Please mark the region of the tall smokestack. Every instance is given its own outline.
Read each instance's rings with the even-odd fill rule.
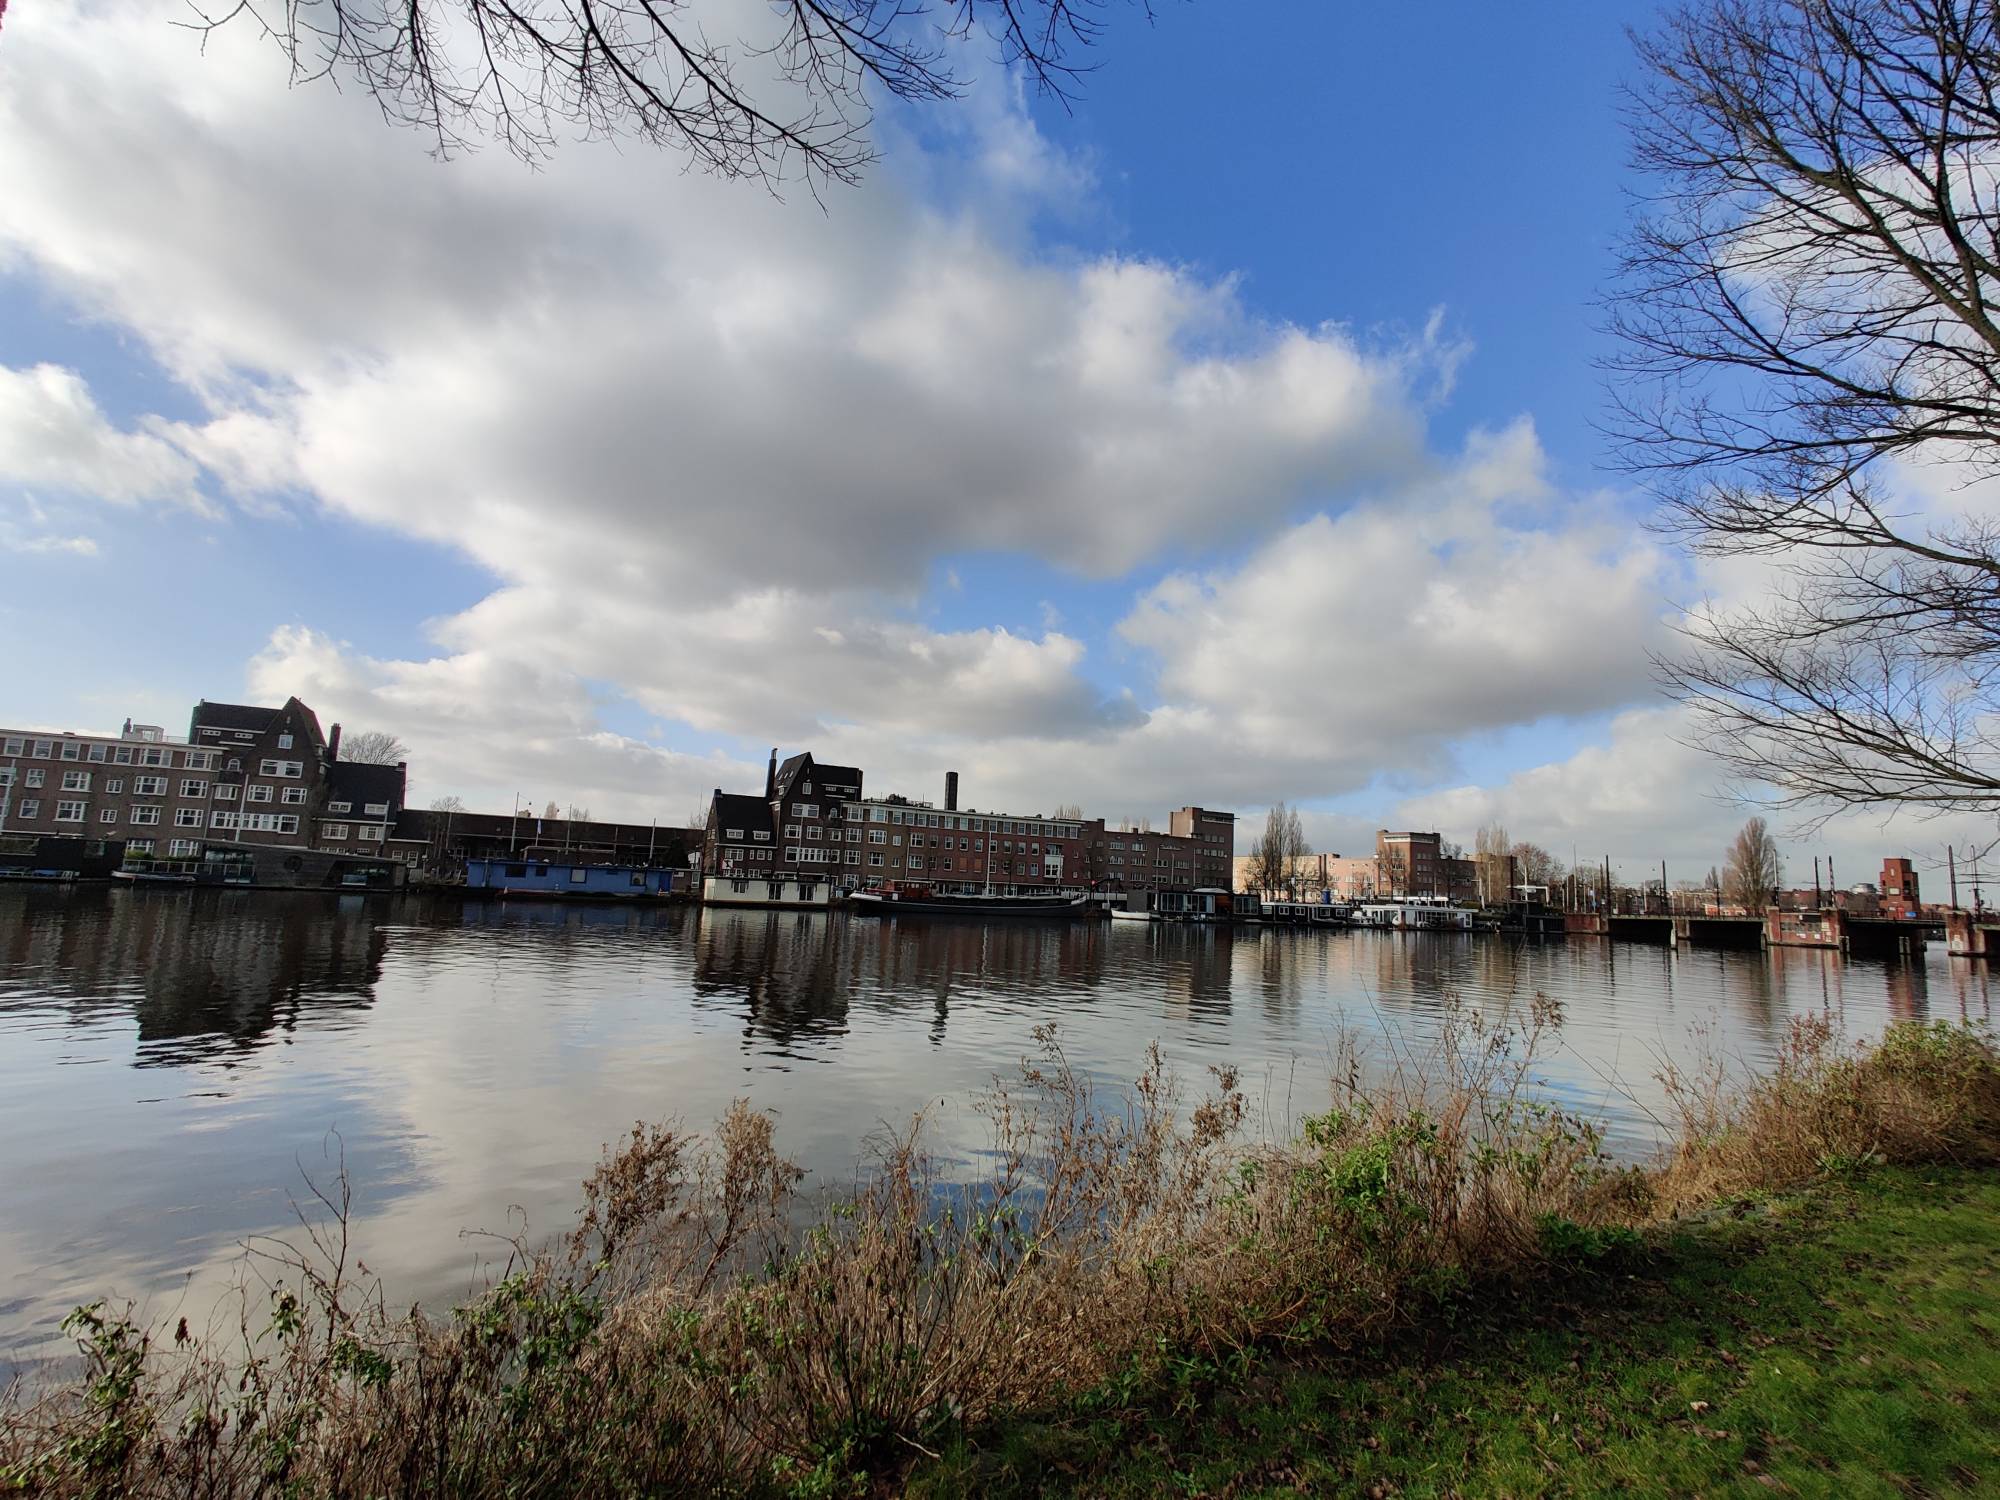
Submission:
[[[956,811],[958,804],[958,791],[959,777],[957,771],[948,771],[945,778],[945,807],[947,811]]]
[[[776,747],[772,747],[768,764],[765,797],[767,801],[775,796],[775,776],[777,765],[777,752]]]
[[[334,723],[331,728],[328,745],[327,755],[330,762],[337,760],[341,741],[342,731],[340,723]]]

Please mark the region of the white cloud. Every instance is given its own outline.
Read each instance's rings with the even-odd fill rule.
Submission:
[[[1522,770],[1491,787],[1461,786],[1407,799],[1392,814],[1397,826],[1441,829],[1469,843],[1476,828],[1498,819],[1515,839],[1541,843],[1566,862],[1575,854],[1585,864],[1607,857],[1628,881],[1656,875],[1659,862],[1666,859],[1670,881],[1698,879],[1722,863],[1730,840],[1757,808],[1740,801],[1718,778],[1713,762],[1691,744],[1691,723],[1678,705],[1621,712],[1598,738],[1565,758]],[[1876,879],[1884,856],[1910,856],[1923,867],[1941,863],[1947,842],[1964,848],[1992,840],[1991,818],[1934,819],[1849,812],[1810,832],[1782,811],[1766,814],[1784,850],[1786,882],[1810,884],[1814,856],[1830,856],[1843,886]]]
[[[45,487],[127,505],[147,501],[167,501],[201,509],[196,464],[164,434],[168,425],[154,420],[142,431],[121,431],[110,422],[78,373],[49,363],[23,368],[0,367],[0,483]]]
[[[1532,429],[1525,424],[1474,439],[1461,463],[1424,490],[1314,518],[1279,534],[1231,571],[1173,575],[1146,594],[1118,629],[1125,639],[1156,654],[1163,697],[1208,708],[1250,747],[1284,747],[1317,763],[1313,780],[1290,788],[1295,799],[1352,790],[1380,772],[1434,773],[1456,737],[1552,715],[1586,715],[1629,702],[1649,686],[1648,648],[1661,643],[1669,560],[1614,509],[1597,500],[1559,501],[1547,492]]]

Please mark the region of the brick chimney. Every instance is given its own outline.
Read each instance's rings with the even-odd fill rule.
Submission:
[[[342,729],[340,723],[334,723],[331,727],[327,750],[327,757],[330,762],[337,760],[341,741]]]
[[[957,811],[958,797],[959,775],[956,771],[948,771],[945,778],[945,807],[947,811]]]
[[[777,765],[777,747],[772,747],[767,768],[767,778],[764,799],[769,800],[775,796],[775,776]]]

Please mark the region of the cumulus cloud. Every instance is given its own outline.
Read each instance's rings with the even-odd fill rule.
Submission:
[[[1659,861],[1667,861],[1670,881],[1695,880],[1723,862],[1729,842],[1746,819],[1759,811],[1718,781],[1714,765],[1692,745],[1688,715],[1678,704],[1623,711],[1602,732],[1568,757],[1523,769],[1492,786],[1458,786],[1410,798],[1393,811],[1397,826],[1443,829],[1469,843],[1474,830],[1497,819],[1515,839],[1540,843],[1566,862],[1575,854],[1584,865],[1607,857],[1628,881],[1656,875]],[[1810,884],[1814,855],[1831,856],[1842,885],[1875,879],[1884,856],[1912,857],[1923,867],[1943,864],[1946,844],[1984,847],[1992,838],[1991,819],[1848,813],[1809,830],[1780,812],[1766,815],[1785,849],[1787,882]]]
[[[1532,428],[1523,422],[1503,433],[1478,435],[1459,464],[1423,491],[1316,517],[1275,536],[1235,569],[1173,575],[1147,593],[1118,628],[1123,638],[1157,656],[1161,691],[1169,701],[1204,704],[1248,744],[1309,750],[1318,772],[1293,797],[1349,791],[1379,772],[1435,773],[1453,737],[1552,715],[1583,716],[1628,702],[1648,688],[1649,648],[1661,643],[1669,561],[1625,516],[1595,500],[1563,500],[1549,494]]]
[[[164,434],[167,424],[154,421],[148,430],[122,431],[109,420],[78,373],[49,363],[25,368],[0,367],[0,483],[44,487],[126,505],[149,501],[166,501],[201,508],[197,465]]]
[[[411,751],[411,801],[417,806],[449,791],[482,809],[506,808],[522,793],[538,806],[549,800],[590,808],[599,815],[679,822],[717,786],[744,785],[763,768],[722,754],[692,755],[601,729],[596,706],[582,683],[570,674],[540,672],[520,662],[473,651],[422,662],[374,660],[343,642],[300,626],[279,630],[250,664],[246,686],[262,701],[278,701],[295,694],[314,706],[325,724],[342,723],[347,730],[393,729]]]

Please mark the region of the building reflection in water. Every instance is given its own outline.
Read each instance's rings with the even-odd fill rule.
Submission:
[[[129,1012],[137,1022],[137,1066],[220,1060],[256,1049],[314,1020],[331,1020],[371,1007],[387,949],[378,900],[209,890],[32,889],[0,928],[0,1005],[10,989],[35,993],[39,1005],[57,1004],[79,1022],[104,1020],[107,1012]]]

